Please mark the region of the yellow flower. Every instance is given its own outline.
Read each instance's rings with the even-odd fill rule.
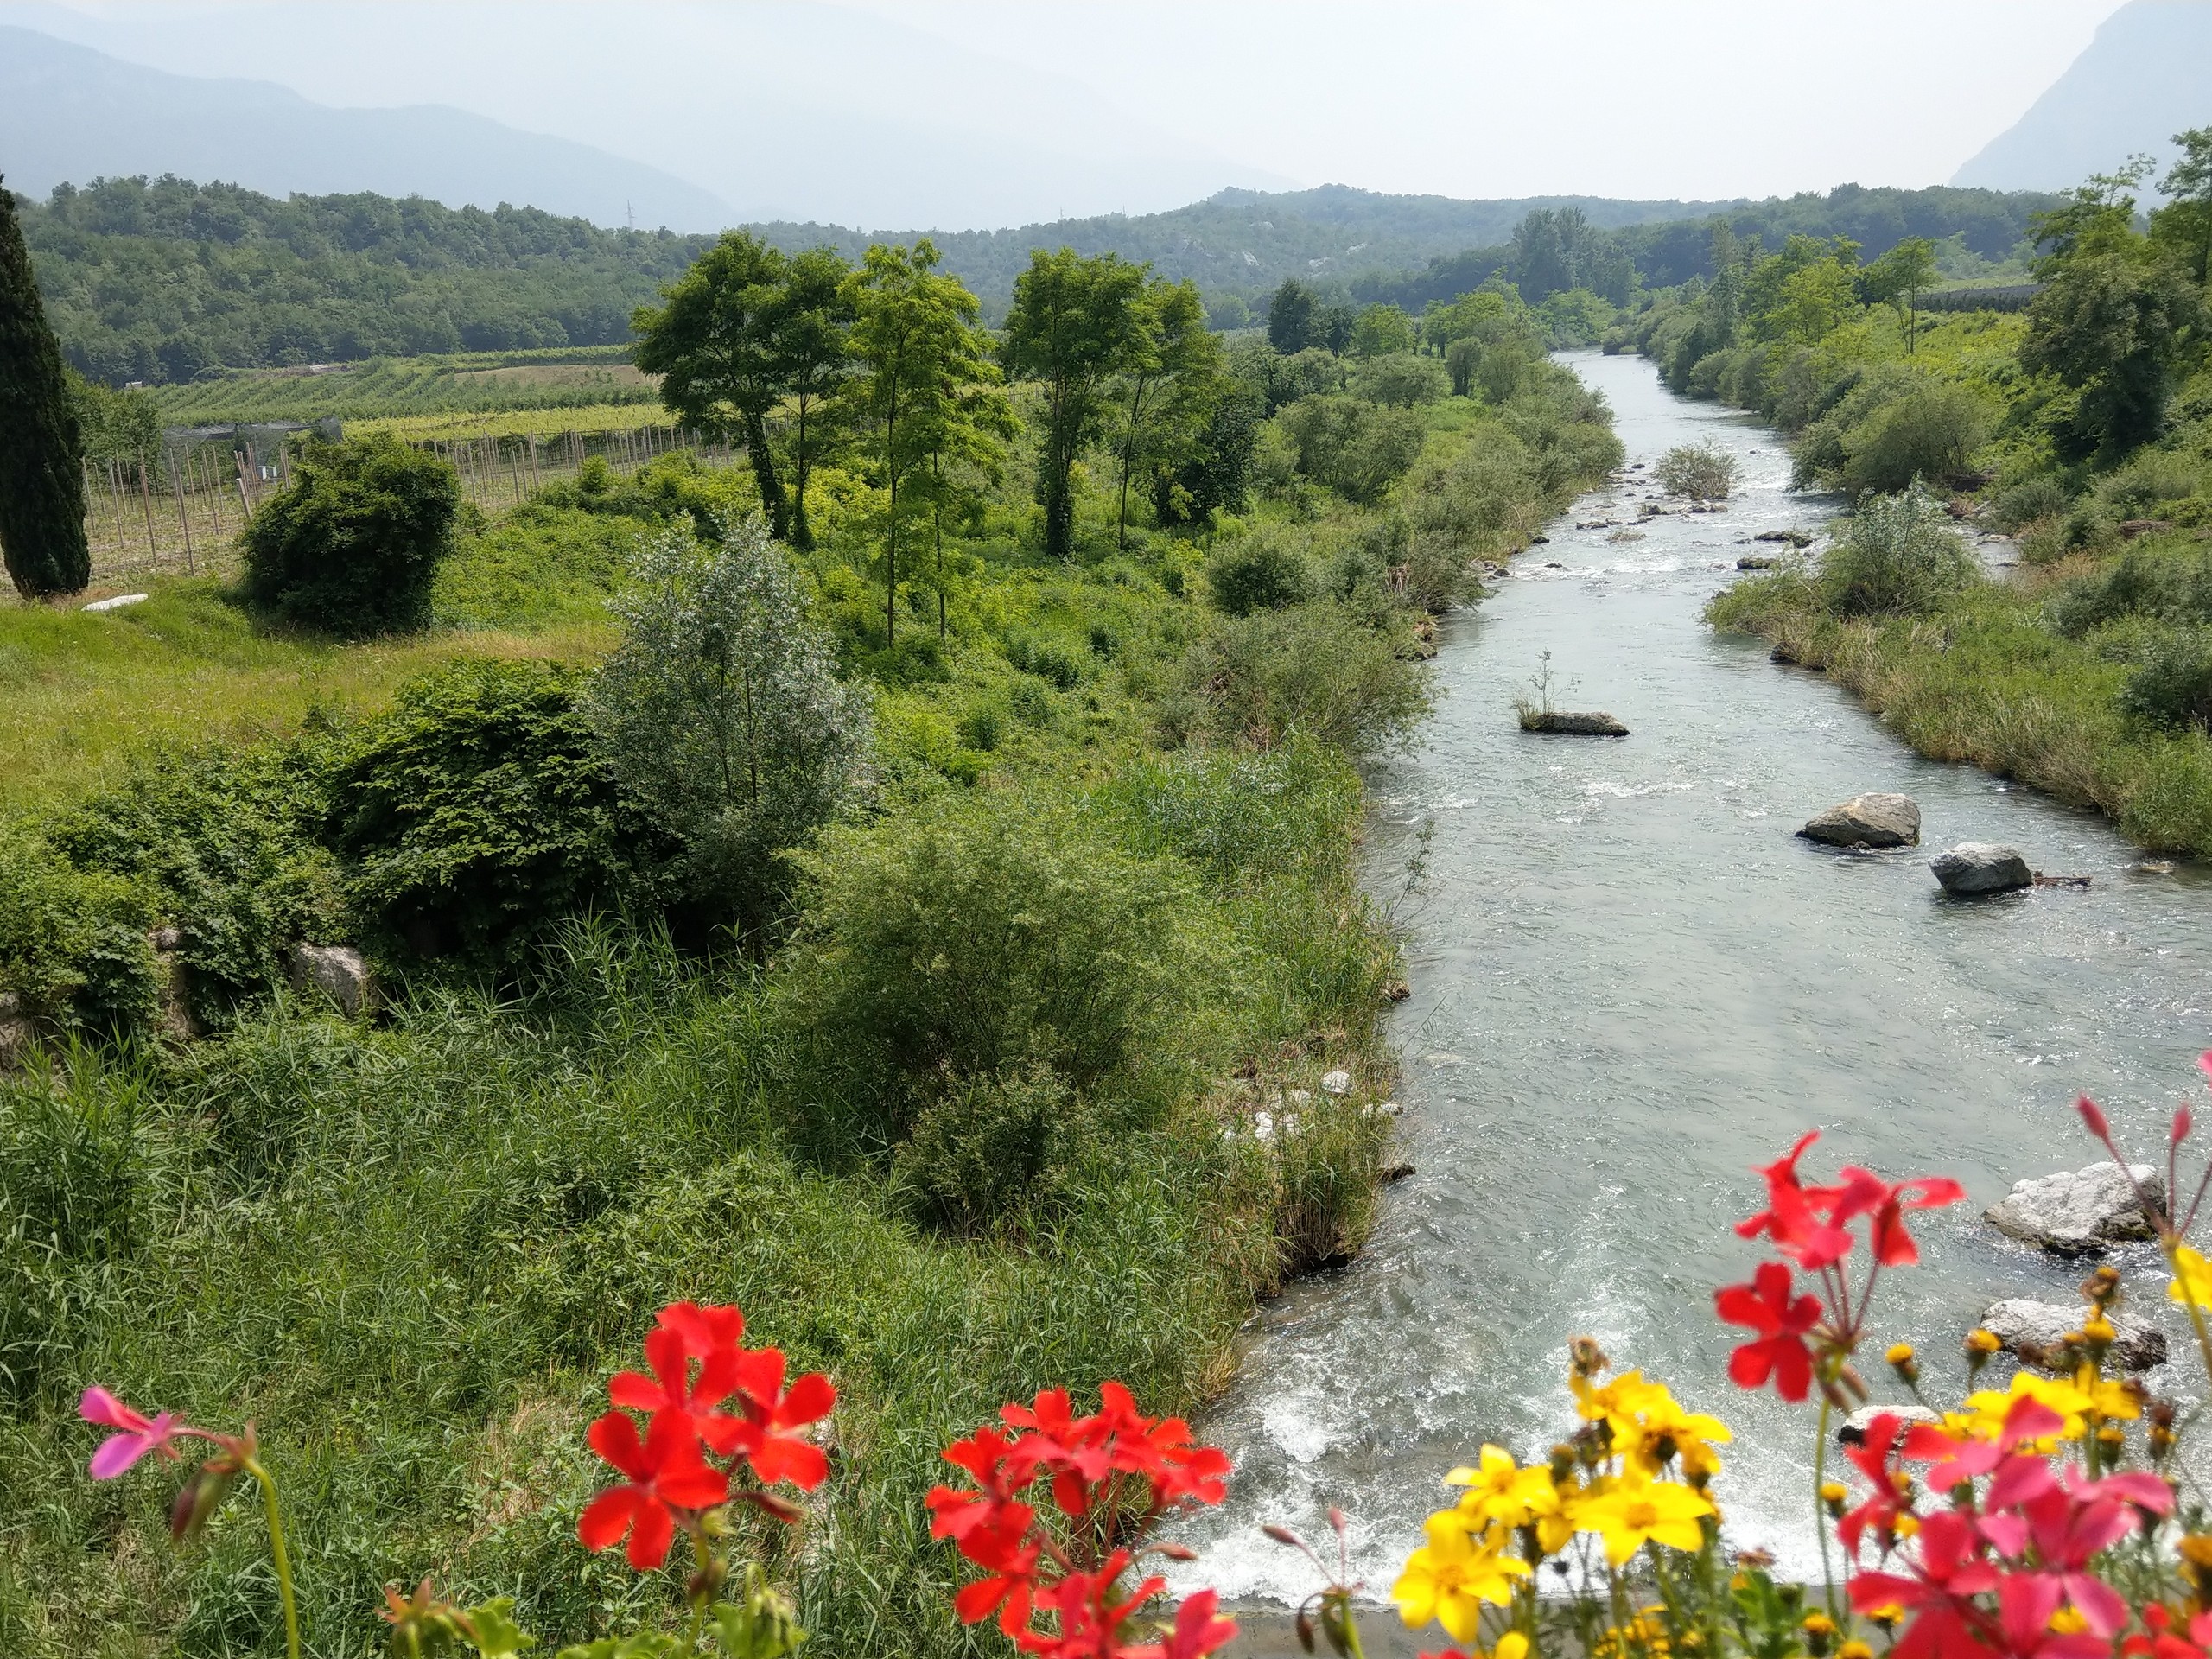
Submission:
[[[2105,1419],[2133,1421],[2141,1415],[2139,1392],[2122,1382],[2101,1379],[2093,1367],[2085,1364],[2078,1369],[2074,1378],[2075,1389],[2088,1398],[2087,1411]]]
[[[1945,1420],[1947,1427],[1985,1441],[1999,1439],[2006,1415],[2018,1397],[2031,1396],[2059,1414],[2065,1420],[2057,1439],[2078,1440],[2085,1431],[2084,1414],[2097,1405],[2092,1395],[2069,1381],[2038,1376],[2024,1370],[2015,1374],[2006,1391],[1982,1390],[1967,1396],[1967,1414],[1949,1414]],[[2031,1444],[2031,1450],[2047,1454],[2056,1448],[2052,1437]]]
[[[1501,1636],[1491,1652],[1491,1659],[1526,1659],[1529,1650],[1529,1643],[1525,1635],[1517,1630],[1510,1630]]]
[[[1405,1625],[1416,1629],[1435,1620],[1456,1640],[1467,1643],[1477,1638],[1482,1604],[1504,1605],[1510,1598],[1514,1580],[1529,1575],[1529,1564],[1502,1553],[1502,1536],[1487,1534],[1479,1542],[1467,1529],[1465,1517],[1454,1510],[1431,1514],[1424,1526],[1427,1543],[1414,1552],[1391,1591]]]
[[[1687,1487],[1669,1483],[1624,1480],[1606,1492],[1587,1498],[1575,1507],[1574,1516],[1580,1529],[1597,1532],[1603,1539],[1608,1560],[1615,1567],[1623,1564],[1648,1541],[1685,1551],[1694,1551],[1704,1544],[1700,1519],[1715,1513],[1713,1503]]]
[[[2172,1262],[2177,1275],[2169,1284],[2168,1298],[2175,1302],[2192,1303],[2200,1308],[2212,1308],[2212,1263],[2189,1245],[2177,1244],[2172,1250]]]
[[[1459,1502],[1458,1510],[1478,1523],[1493,1521],[1508,1529],[1523,1525],[1530,1519],[1533,1503],[1553,1490],[1549,1468],[1521,1469],[1509,1452],[1497,1446],[1486,1445],[1480,1450],[1478,1467],[1456,1467],[1445,1477],[1447,1483],[1469,1488]]]
[[[1593,1483],[1592,1488],[1581,1487],[1570,1478],[1564,1482],[1551,1482],[1545,1491],[1532,1495],[1529,1506],[1536,1533],[1539,1549],[1548,1556],[1563,1550],[1578,1529],[1574,1516],[1576,1507],[1602,1480]]]
[[[1719,1463],[1711,1446],[1732,1440],[1731,1431],[1716,1416],[1686,1412],[1663,1385],[1653,1385],[1643,1404],[1640,1435],[1630,1454],[1631,1461],[1645,1473],[1656,1476],[1663,1467],[1662,1452],[1682,1459],[1686,1472],[1694,1465],[1708,1474],[1718,1471]]]

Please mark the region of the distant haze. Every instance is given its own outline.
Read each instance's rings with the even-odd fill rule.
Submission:
[[[2186,128],[2212,126],[2212,0],[2132,0],[2100,29],[2092,45],[2014,125],[1967,162],[1953,179],[1956,184],[2006,189],[2061,188],[2078,182],[2094,173],[2110,173],[2136,152],[2153,156],[2162,170],[2172,152],[2171,136]]]
[[[733,218],[960,228],[1170,207],[1234,184],[1268,188],[1335,181],[1379,190],[1490,199],[1554,194],[1710,200],[1823,189],[1843,181],[1913,186],[1941,181],[2022,116],[2089,41],[2118,0],[1864,0],[1848,10],[1761,0],[0,0],[0,18],[172,74],[269,81],[327,106],[443,105],[654,169],[728,206]]]

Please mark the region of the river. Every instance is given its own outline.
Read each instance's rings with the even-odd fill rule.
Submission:
[[[1754,1166],[1819,1127],[1810,1171],[1859,1161],[1888,1175],[1948,1173],[1967,1184],[1969,1203],[1916,1220],[1924,1262],[1881,1287],[1871,1374],[1890,1339],[1920,1343],[1936,1387],[1955,1385],[1957,1339],[1999,1296],[2072,1300],[2081,1273],[1999,1237],[1979,1217],[2013,1180],[2096,1160],[2070,1106],[2086,1090],[2146,1153],[2212,1034],[2207,969],[2212,880],[2135,870],[2139,855],[2103,823],[1972,769],[1923,762],[1834,684],[1703,626],[1700,613],[1762,530],[1818,526],[1838,504],[1790,493],[1782,441],[1744,416],[1668,394],[1643,360],[1578,353],[1566,360],[1611,400],[1630,463],[1709,437],[1738,456],[1745,482],[1726,512],[1659,518],[1635,541],[1575,521],[1635,519],[1640,489],[1586,496],[1480,605],[1443,625],[1436,708],[1417,749],[1370,772],[1372,889],[1397,907],[1413,994],[1395,1020],[1404,1069],[1399,1154],[1415,1172],[1391,1189],[1373,1243],[1352,1268],[1301,1286],[1265,1311],[1231,1392],[1199,1427],[1235,1459],[1230,1503],[1186,1531],[1204,1556],[1183,1580],[1262,1602],[1304,1594],[1311,1570],[1256,1533],[1265,1521],[1321,1534],[1328,1503],[1351,1512],[1355,1571],[1381,1596],[1446,1490],[1440,1478],[1488,1440],[1535,1459],[1573,1426],[1564,1382],[1568,1338],[1583,1332],[1736,1430],[1718,1491],[1734,1541],[1776,1548],[1786,1571],[1818,1573],[1809,1523],[1812,1411],[1735,1390],[1723,1373],[1732,1337],[1713,1316],[1712,1287],[1745,1277],[1756,1255],[1730,1225],[1761,1205]],[[1815,810],[1872,789],[1908,791],[1922,807],[1923,848],[1897,855],[1840,855],[1792,836]],[[2015,843],[2041,871],[2091,874],[2094,884],[1963,903],[1942,898],[1925,859],[1966,838]],[[1524,735],[1508,707],[1548,650],[1565,707],[1611,710],[1633,731],[1622,740]],[[2120,1257],[2137,1312],[2164,1320],[2162,1278],[2144,1252]]]

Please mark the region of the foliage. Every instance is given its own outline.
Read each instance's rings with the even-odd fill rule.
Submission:
[[[153,906],[137,885],[110,873],[78,870],[20,832],[0,829],[0,988],[16,1000],[19,1013],[52,1033],[80,1029],[97,1034],[129,1037],[150,1032],[157,1009],[159,980],[147,933],[153,922]]]
[[[2164,726],[2212,730],[2212,631],[2200,625],[2166,634],[2157,640],[2121,689],[2118,703],[2123,712]]]
[[[1823,602],[1838,616],[1923,613],[1979,578],[1979,568],[1961,537],[1949,527],[1942,508],[1916,484],[1902,493],[1864,500],[1821,559],[1820,582]]]
[[[97,381],[185,384],[212,367],[243,369],[431,353],[626,344],[631,312],[707,246],[707,238],[607,229],[525,207],[450,208],[419,197],[395,199],[366,193],[276,199],[236,186],[164,178],[105,178],[82,188],[58,185],[48,204],[26,207],[26,231],[70,365]]]
[[[296,460],[292,484],[264,505],[240,537],[245,562],[243,590],[251,603],[286,620],[341,637],[357,638],[420,627],[427,619],[439,565],[452,554],[461,493],[452,466],[387,436],[374,435],[309,447]]]
[[[1208,594],[1214,604],[1230,616],[1240,617],[1293,604],[1312,596],[1314,578],[1303,553],[1284,535],[1265,530],[1219,542],[1206,566]]]
[[[1145,286],[1145,271],[1110,254],[1088,259],[1065,247],[1053,254],[1038,249],[1014,286],[1014,303],[1007,317],[1001,353],[1010,373],[1045,385],[1045,414],[1038,481],[1039,499],[1045,510],[1045,549],[1049,556],[1064,559],[1072,553],[1075,507],[1073,473],[1081,448],[1096,435],[1104,418],[1106,383],[1128,365],[1141,338],[1139,310]]]
[[[1310,289],[1294,277],[1287,277],[1269,297],[1267,313],[1268,345],[1274,353],[1286,356],[1296,353],[1313,343],[1315,302]]]
[[[639,810],[685,846],[685,877],[693,896],[757,922],[786,884],[781,861],[831,816],[849,794],[868,744],[869,713],[866,694],[836,680],[828,639],[807,617],[787,563],[758,519],[743,519],[704,544],[681,535],[664,536],[640,551],[632,587],[613,606],[626,625],[621,642],[593,681],[584,703],[608,766]]]
[[[1178,728],[1191,735],[1269,748],[1300,734],[1353,753],[1368,753],[1403,741],[1429,707],[1428,683],[1421,664],[1407,660],[1398,641],[1371,625],[1364,608],[1347,601],[1322,599],[1242,617],[1224,617],[1192,642],[1180,671],[1187,702],[1173,715]]]
[[[46,316],[12,194],[0,183],[0,556],[19,594],[32,600],[81,591],[89,579],[90,556],[85,528],[84,442],[75,401],[69,396],[58,342]]]
[[[527,944],[563,918],[618,904],[668,855],[663,831],[626,798],[582,704],[578,674],[548,664],[467,659],[404,686],[391,714],[365,727],[334,765],[328,785],[327,836],[348,866],[347,901],[365,931],[387,955],[508,974],[522,965]]]
[[[1124,403],[1117,416],[1121,475],[1117,517],[1117,546],[1127,549],[1130,480],[1142,470],[1165,479],[1175,467],[1189,467],[1203,480],[1224,462],[1208,445],[1214,411],[1224,401],[1237,397],[1239,389],[1224,378],[1224,353],[1206,330],[1203,303],[1193,283],[1171,284],[1154,279],[1147,283],[1135,315],[1135,332],[1122,376]],[[1219,435],[1233,445],[1237,437],[1232,429]]]
[[[1355,394],[1389,408],[1409,408],[1437,401],[1448,394],[1450,374],[1434,359],[1407,352],[1392,354],[1369,354],[1356,368],[1350,383]]]
[[[1702,445],[1676,446],[1662,454],[1653,473],[1666,493],[1702,501],[1726,499],[1737,484],[1740,469],[1734,456],[1709,440]]]
[[[1358,503],[1370,505],[1410,468],[1426,442],[1427,427],[1416,410],[1387,409],[1363,399],[1338,393],[1306,397],[1287,408],[1276,419],[1296,449],[1298,472]]]
[[[1039,1217],[1061,1194],[1055,1192],[1093,1149],[1096,1125],[1064,1082],[1045,1064],[981,1076],[949,1075],[918,1116],[892,1161],[891,1181],[906,1205],[931,1224],[959,1234],[981,1232],[1002,1221]]]
[[[2029,334],[2021,351],[2021,365],[2031,372],[2048,372],[2078,395],[2074,411],[2053,429],[2064,451],[2072,456],[2116,459],[2158,435],[2164,425],[2184,342],[2202,317],[2202,300],[2190,274],[2172,261],[2153,256],[2139,243],[2110,244],[2100,238],[2052,260],[2049,274],[2029,313]]]
[[[238,753],[211,747],[154,749],[137,760],[124,779],[66,810],[48,833],[51,845],[76,868],[130,880],[162,922],[177,931],[174,959],[182,971],[177,987],[193,1023],[203,1029],[224,1029],[243,1005],[271,991],[283,979],[283,953],[296,942],[344,937],[338,868],[315,837],[320,795],[313,756],[298,747]]]
[[[1131,855],[1064,810],[1003,798],[942,805],[920,823],[834,831],[808,863],[812,881],[802,938],[784,986],[788,1019],[814,1077],[811,1132],[831,1156],[896,1146],[946,1087],[1042,1066],[1123,1120],[1149,1121],[1207,1041],[1198,1012],[1224,966],[1225,945],[1174,863]]]
[[[152,396],[143,391],[118,391],[84,378],[73,369],[64,369],[67,393],[83,442],[85,459],[97,467],[111,459],[131,460],[157,454],[162,444],[162,414]]]
[[[1413,320],[1398,306],[1376,302],[1361,310],[1355,323],[1349,347],[1351,355],[1363,359],[1410,354],[1415,350],[1416,334]]]

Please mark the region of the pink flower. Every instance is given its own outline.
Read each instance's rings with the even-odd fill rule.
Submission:
[[[185,1427],[173,1414],[164,1411],[149,1419],[130,1408],[105,1389],[95,1385],[86,1389],[79,1402],[79,1414],[86,1422],[120,1431],[104,1440],[90,1460],[89,1473],[93,1479],[105,1480],[119,1478],[149,1451],[172,1459],[177,1455],[174,1443]]]

